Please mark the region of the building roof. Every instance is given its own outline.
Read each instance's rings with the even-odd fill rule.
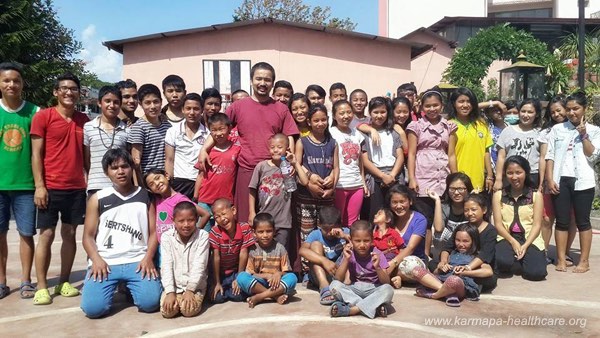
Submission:
[[[377,41],[394,44],[403,45],[411,48],[411,56],[418,55],[432,48],[431,45],[415,42],[389,38],[381,36],[333,28],[320,25],[293,22],[269,18],[258,19],[235,22],[181,30],[152,34],[141,36],[103,42],[102,44],[108,48],[122,54],[124,45],[129,43],[159,39],[184,35],[208,32],[251,26],[267,24],[278,25],[292,27],[314,31],[320,31],[325,33],[345,36],[354,38]]]
[[[446,38],[428,28],[422,27],[421,27],[412,32],[407,34],[404,36],[400,38],[400,40],[407,41],[412,41],[410,40],[412,36],[418,33],[422,33],[427,35],[433,38],[438,40],[443,43],[448,44],[448,46],[452,48],[456,48],[458,46],[457,45],[456,41],[453,41]]]
[[[578,25],[578,18],[531,18],[509,17],[450,17],[446,16],[429,27],[430,30],[436,33],[453,24],[458,23],[477,25],[490,26],[503,23],[509,23],[515,25]],[[592,18],[586,18],[585,21],[586,26],[600,26],[600,19]]]

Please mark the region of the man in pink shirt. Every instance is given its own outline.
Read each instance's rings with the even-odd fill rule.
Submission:
[[[249,194],[248,186],[254,169],[259,162],[270,158],[268,142],[273,135],[280,133],[287,134],[292,154],[294,142],[293,136],[300,133],[287,107],[283,104],[274,100],[270,95],[275,79],[275,70],[269,63],[260,62],[251,67],[252,96],[236,101],[228,107],[226,113],[238,130],[241,149],[238,160],[238,169],[236,179],[234,203],[236,207],[239,222],[247,222],[249,210],[248,200]],[[208,158],[208,151],[214,144],[213,137],[209,137],[202,150],[199,159],[200,164],[206,163]]]

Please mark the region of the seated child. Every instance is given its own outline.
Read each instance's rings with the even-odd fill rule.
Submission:
[[[240,288],[236,280],[238,271],[244,271],[247,265],[248,259],[248,248],[256,243],[253,235],[252,230],[247,224],[238,224],[236,218],[236,209],[228,199],[220,198],[215,201],[212,206],[212,210],[215,220],[216,226],[212,228],[209,234],[209,241],[212,249],[212,269],[213,279],[211,296],[213,303],[222,303],[228,300],[239,302],[246,300],[247,296]]]
[[[431,274],[426,268],[420,267],[414,267],[412,274],[424,287],[418,287],[415,295],[421,297],[435,299],[439,299],[446,298],[446,305],[456,307],[460,306],[460,301],[465,298],[472,299],[478,299],[480,290],[472,277],[489,277],[494,273],[488,264],[482,265],[483,261],[477,257],[480,246],[480,241],[478,229],[472,225],[468,224],[462,224],[457,226],[452,236],[452,240],[454,247],[448,259],[448,263],[443,266],[439,267]]]
[[[144,180],[148,188],[152,193],[156,195],[156,237],[160,245],[162,234],[173,228],[173,208],[180,202],[191,202],[189,198],[173,189],[169,181],[169,175],[163,169],[150,169],[144,176]],[[197,206],[196,210],[201,219],[197,227],[204,228],[211,215],[203,208]]]
[[[200,206],[210,212],[211,207],[215,200],[222,197],[233,201],[233,192],[236,178],[237,168],[237,160],[240,150],[239,145],[235,145],[228,138],[231,128],[231,122],[225,113],[215,113],[208,118],[208,126],[211,135],[215,143],[209,153],[209,159],[211,164],[205,172],[199,170],[195,188],[195,196]],[[214,218],[211,218],[209,225],[205,228],[208,232],[214,224]],[[198,162],[194,168],[200,169],[200,165]]]
[[[388,262],[395,258],[399,253],[401,249],[405,247],[405,243],[400,233],[395,230],[392,225],[393,215],[389,209],[381,207],[374,216],[373,223],[375,226],[373,234],[373,243],[376,248],[382,251],[387,261]],[[395,276],[391,278],[392,284],[395,288],[401,288],[401,276]]]
[[[296,167],[296,173],[305,174],[304,170],[294,158],[294,155],[288,153],[289,144],[288,137],[280,133],[273,136],[269,140],[269,151],[272,159],[262,161],[257,164],[253,172],[249,185],[249,215],[248,219],[251,224],[253,219],[257,212],[274,214],[276,229],[275,240],[283,245],[287,247],[290,232],[292,223],[291,208],[291,203],[292,193],[287,191],[284,184],[284,179],[280,167],[282,157],[287,157],[290,164]]]
[[[337,269],[336,262],[341,255],[344,245],[350,241],[349,229],[341,227],[341,214],[334,206],[325,206],[320,209],[318,217],[318,228],[310,232],[299,251],[300,256],[308,262],[309,269],[308,274],[308,281],[312,284],[318,286],[320,291],[320,304],[325,305],[331,305],[335,300],[331,293],[329,285],[333,278]]]
[[[273,216],[267,213],[258,213],[253,220],[253,227],[256,240],[256,244],[250,248],[246,270],[238,274],[237,279],[238,284],[243,292],[252,296],[247,299],[249,307],[252,308],[263,301],[267,298],[275,299],[278,303],[283,305],[294,292],[297,281],[296,275],[292,272],[287,252],[284,246],[274,240],[275,225]]]
[[[160,302],[160,311],[164,318],[171,318],[180,313],[185,317],[191,317],[197,315],[201,310],[207,287],[207,279],[209,251],[208,232],[197,230],[196,226],[198,215],[196,207],[192,202],[182,201],[177,204],[173,210],[173,216],[175,227],[164,233],[161,248],[161,270],[163,291]]]
[[[358,220],[353,223],[350,230],[351,242],[344,246],[343,257],[335,275],[336,280],[331,282],[330,289],[336,300],[330,308],[330,316],[335,317],[349,316],[362,314],[372,319],[377,315],[385,318],[388,312],[386,304],[391,304],[394,292],[390,282],[390,268],[383,253],[373,246],[373,231],[368,221]],[[349,272],[350,285],[342,283]]]
[[[161,287],[153,260],[157,245],[155,226],[154,204],[146,190],[133,185],[134,161],[131,155],[122,148],[108,150],[103,157],[102,162],[103,172],[112,180],[113,186],[102,189],[90,197],[87,203],[85,223],[83,234],[83,246],[89,258],[88,270],[84,284],[81,303],[81,308],[88,318],[99,318],[109,313],[113,303],[113,295],[119,283],[124,283],[131,294],[134,303],[142,313],[158,311]]]

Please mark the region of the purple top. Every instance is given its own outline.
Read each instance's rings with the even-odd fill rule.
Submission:
[[[413,251],[412,255],[416,256],[426,261],[425,250],[425,239],[427,226],[427,220],[424,215],[416,211],[413,211],[413,216],[410,222],[406,227],[406,229],[403,234],[401,233],[404,243],[408,246],[410,239],[412,235],[417,235],[423,238],[422,239],[417,247]]]
[[[359,257],[355,256],[355,252],[352,250],[352,255],[349,260],[348,270],[350,274],[350,280],[352,284],[358,281],[370,283],[377,285],[383,284],[379,280],[379,278],[371,260],[371,254],[367,257]],[[381,269],[387,269],[389,266],[386,259],[384,254],[377,248],[373,247],[372,251],[379,255],[379,264]]]
[[[447,176],[450,172],[448,164],[448,153],[449,135],[455,132],[457,128],[456,124],[445,119],[441,118],[440,122],[434,125],[429,122],[425,117],[409,124],[406,131],[415,134],[417,138],[417,142],[415,170],[415,176],[419,187],[418,196],[427,196],[427,190],[432,190],[441,196],[445,190],[445,181]]]

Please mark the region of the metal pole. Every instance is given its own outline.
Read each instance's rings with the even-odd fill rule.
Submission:
[[[578,0],[579,13],[578,22],[578,52],[579,56],[578,73],[578,84],[581,90],[584,90],[585,84],[585,69],[584,65],[585,61],[585,8],[585,0]]]

